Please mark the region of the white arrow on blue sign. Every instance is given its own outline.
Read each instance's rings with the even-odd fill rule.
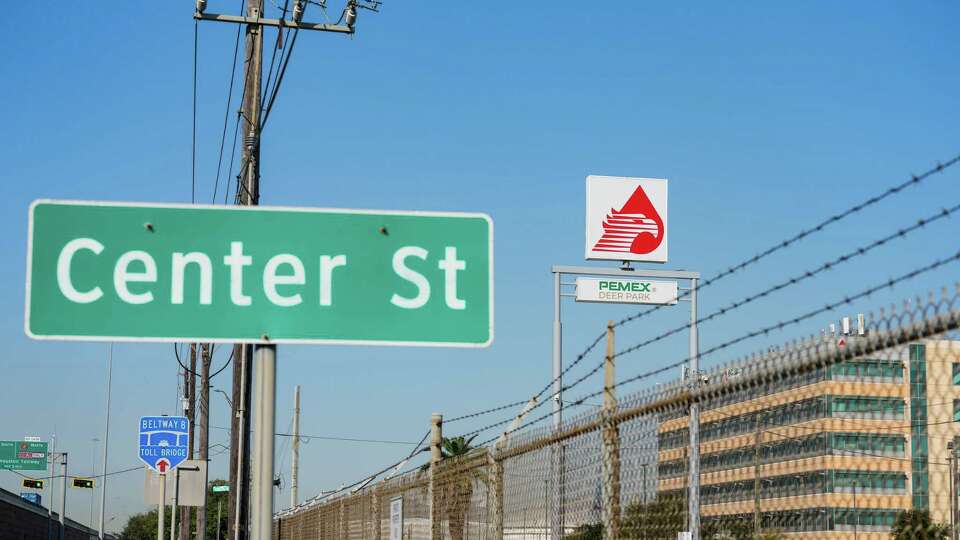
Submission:
[[[146,416],[140,418],[139,431],[139,457],[148,467],[158,472],[163,473],[173,470],[188,457],[189,441],[189,422],[187,418],[182,416]]]

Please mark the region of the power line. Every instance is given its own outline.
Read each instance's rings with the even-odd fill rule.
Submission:
[[[348,442],[355,442],[377,444],[405,445],[407,446],[417,444],[417,443],[406,441],[362,438],[342,437],[323,435],[307,435],[301,434],[298,438],[309,440],[315,439],[318,440],[324,440]],[[295,435],[291,433],[282,433],[278,432],[274,434],[277,437],[294,437]],[[229,431],[231,428],[219,426],[209,426],[214,429]]]
[[[260,133],[262,133],[269,118],[274,103],[279,91],[280,86],[282,82],[291,56],[294,48],[299,31],[299,27],[294,30],[292,39],[290,41],[286,56],[283,60],[269,100],[265,109],[260,126]]]
[[[197,146],[196,142],[197,126],[197,81],[198,59],[198,46],[199,20],[195,19],[194,36],[193,61],[192,110],[192,154],[191,199],[191,203],[196,203],[196,150]]]
[[[103,474],[82,476],[78,475],[67,475],[66,478],[80,478],[84,479],[89,478],[102,478],[106,476],[111,476],[119,474],[122,474],[137,470],[143,470],[145,466],[143,464],[128,468]],[[36,480],[47,480],[59,478],[64,478],[63,474],[39,477],[29,476],[12,469],[5,469],[15,474],[24,478]]]
[[[220,180],[228,123],[232,100],[232,96],[236,75],[236,67],[239,54],[239,46],[241,30],[241,26],[237,25],[237,30],[231,70],[231,74],[221,137],[219,152],[217,169],[214,188],[211,202],[216,203]],[[241,0],[240,8],[241,14],[243,10],[244,0]],[[229,192],[229,182],[225,190]],[[227,203],[225,198],[224,204]]]

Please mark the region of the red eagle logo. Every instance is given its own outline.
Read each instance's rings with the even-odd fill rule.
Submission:
[[[664,227],[662,219],[642,188],[639,186],[619,211],[612,208],[605,218],[602,225],[604,233],[594,246],[592,251],[643,254],[650,253],[658,248],[662,242],[664,235]]]

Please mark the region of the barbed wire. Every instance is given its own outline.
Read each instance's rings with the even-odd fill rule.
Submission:
[[[892,233],[856,248],[828,261],[813,269],[805,271],[756,293],[745,297],[698,319],[697,324],[706,322],[744,306],[778,291],[805,281],[835,267],[863,256],[897,238],[904,238],[913,232],[924,227],[928,224],[945,218],[960,210],[960,203],[949,208],[944,208],[926,218],[920,218],[911,226],[899,229]],[[637,344],[616,354],[615,356],[628,353],[664,339],[691,327],[692,323],[687,323]]]
[[[769,256],[790,246],[846,218],[880,202],[953,166],[960,163],[960,153],[956,156],[902,182],[849,208],[797,233],[705,280],[698,285],[698,291],[710,286],[730,275],[750,266]],[[928,218],[919,220],[915,225],[898,231],[888,238],[878,240],[830,263],[826,263],[819,269],[807,273],[779,287],[773,287],[741,302],[718,311],[698,322],[712,319],[785,287],[813,276],[808,273],[818,274],[850,259],[865,254],[860,251],[868,251],[886,243],[894,238],[903,236],[933,221],[944,218],[958,210],[958,205],[940,212]],[[548,382],[535,396],[539,399],[551,388],[556,381],[560,380],[583,360],[605,338],[605,332],[599,334],[559,375]],[[616,321],[614,329],[649,315],[665,307],[664,305],[657,305]],[[524,404],[527,400],[523,400],[454,418],[449,422],[484,415]],[[602,362],[572,384],[563,387],[561,391],[573,388],[597,372],[602,366]],[[690,327],[689,323],[655,339],[658,341]],[[678,301],[688,296],[689,291],[677,297]],[[547,401],[540,401],[531,410],[538,408]],[[502,425],[513,419],[507,419],[496,425]],[[656,340],[649,340],[645,344],[652,343]]]
[[[801,283],[833,268],[863,256],[895,239],[904,238],[927,225],[948,217],[960,211],[960,203],[951,207],[942,209],[931,215],[917,219],[911,226],[901,228],[889,234],[846,252],[812,269],[803,272],[719,309],[696,320],[697,324],[712,320],[785,288]],[[677,334],[692,327],[688,322],[616,353],[614,357],[628,354]],[[590,370],[572,382],[562,387],[561,392],[565,392],[579,385],[603,368],[604,362],[601,361]],[[601,341],[605,334],[601,334],[582,354],[562,372],[560,379],[587,355]],[[497,407],[458,418],[469,418],[498,411],[525,403],[525,401],[519,401],[508,405]],[[557,379],[555,379],[536,396],[541,396]],[[531,411],[537,409],[543,402],[539,402]],[[504,424],[511,420],[503,420]],[[677,297],[682,298],[685,294]]]
[[[935,260],[928,264],[865,289],[858,293],[789,319],[781,321],[747,333],[707,349],[698,353],[699,359],[752,338],[791,326],[873,294],[883,289],[889,288],[950,263],[960,260],[960,250],[951,256]],[[641,380],[653,377],[687,364],[691,357],[632,376],[614,384],[611,388],[617,388]],[[531,426],[552,416],[552,411],[520,425],[515,431]],[[602,395],[606,389],[602,389],[572,400],[577,404],[582,403],[589,399]],[[466,437],[485,431],[506,423],[511,420],[505,420],[462,435]],[[499,437],[495,437],[478,444],[485,447]],[[615,353],[614,357],[624,353]]]

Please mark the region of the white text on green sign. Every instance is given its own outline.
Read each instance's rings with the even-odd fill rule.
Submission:
[[[401,344],[486,346],[492,339],[492,224],[486,215],[263,208],[213,207],[39,201],[32,206],[26,332],[38,338],[174,341],[201,340],[218,341]]]

